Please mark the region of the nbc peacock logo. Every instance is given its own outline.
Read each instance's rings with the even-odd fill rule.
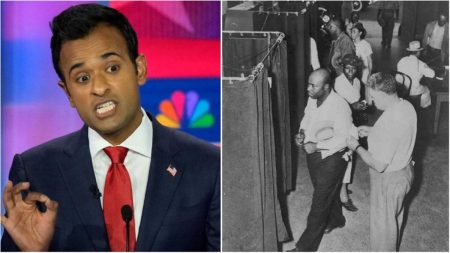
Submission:
[[[194,91],[190,91],[186,93],[179,91],[174,91],[169,99],[164,100],[159,104],[160,114],[155,117],[162,125],[173,128],[180,128],[185,125],[189,128],[210,128],[214,123],[214,118],[210,112],[210,104],[208,100],[204,99],[199,100],[199,95]]]

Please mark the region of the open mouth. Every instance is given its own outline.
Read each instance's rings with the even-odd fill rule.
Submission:
[[[107,101],[107,102],[100,104],[96,107],[96,113],[100,116],[105,116],[113,112],[116,106],[116,104],[112,101]]]

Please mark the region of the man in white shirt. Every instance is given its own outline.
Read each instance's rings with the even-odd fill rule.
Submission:
[[[409,46],[406,50],[410,52],[409,56],[403,57],[397,64],[397,70],[408,75],[412,80],[411,87],[409,95],[413,98],[417,96],[419,101],[416,104],[423,108],[429,107],[431,104],[431,98],[430,91],[428,87],[419,83],[423,76],[431,78],[435,77],[435,72],[425,63],[418,58],[420,53],[423,49],[420,45],[420,41],[413,41],[409,43]]]
[[[412,154],[414,148],[417,130],[417,118],[414,108],[409,102],[398,97],[396,90],[396,80],[391,75],[384,73],[375,73],[369,79],[368,84],[375,103],[379,109],[384,111],[373,127],[365,126],[358,127],[359,137],[368,137],[368,150],[364,149],[355,138],[349,137],[347,141],[348,147],[359,155],[369,167],[370,179],[370,233],[371,251],[397,251],[403,219],[403,200],[411,187],[414,173],[413,169]]]
[[[440,13],[438,19],[434,21],[430,22],[426,25],[422,41],[422,45],[425,49],[424,54],[426,62],[430,65],[434,66],[438,66],[448,61],[448,31],[449,29],[447,17],[448,14],[444,13]]]
[[[346,146],[345,141],[349,134],[352,124],[351,111],[348,103],[331,89],[330,73],[324,69],[318,69],[310,74],[308,81],[308,92],[309,96],[308,103],[305,109],[305,114],[301,122],[299,133],[296,137],[296,144],[304,149],[307,154],[307,160],[308,168],[314,189],[311,208],[307,220],[307,227],[298,241],[294,250],[299,251],[316,251],[324,233],[330,233],[333,229],[345,226],[345,218],[342,213],[342,209],[339,196],[341,184],[346,168],[347,163],[342,156],[344,155]]]
[[[1,222],[5,229],[1,243],[1,250],[9,251],[220,251],[220,151],[210,144],[183,133],[160,125],[152,115],[144,111],[140,104],[139,86],[146,84],[147,65],[145,56],[138,53],[138,42],[136,34],[125,16],[114,9],[96,4],[82,4],[70,7],[54,18],[51,24],[53,34],[51,45],[54,67],[60,79],[59,85],[64,91],[72,107],[76,108],[85,125],[80,130],[40,145],[15,156],[4,192],[6,215],[2,215]],[[24,190],[29,194],[22,198]]]

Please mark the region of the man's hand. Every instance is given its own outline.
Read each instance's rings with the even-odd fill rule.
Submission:
[[[367,108],[367,104],[361,101],[360,102],[356,102],[352,104],[351,103],[351,107],[355,110],[360,111],[366,110]]]
[[[307,154],[311,154],[317,151],[317,143],[309,142],[305,144],[304,145],[304,149]]]
[[[372,127],[366,126],[359,126],[358,129],[358,135],[360,138],[367,137],[370,133]]]
[[[30,188],[30,182],[22,182],[14,185],[9,180],[4,190],[3,200],[8,216],[1,215],[1,223],[10,235],[21,251],[48,251],[54,233],[58,207],[58,203],[52,200],[44,194],[36,192],[29,192],[27,196],[23,200],[21,192]],[[36,206],[37,202],[41,202],[45,204],[47,212],[41,213]]]
[[[295,142],[297,146],[302,146],[305,138],[305,135],[303,131],[300,131],[299,133],[295,135]]]
[[[351,136],[347,138],[346,143],[347,141],[347,146],[350,150],[355,151],[355,150],[358,146],[359,145],[360,145],[357,139]]]

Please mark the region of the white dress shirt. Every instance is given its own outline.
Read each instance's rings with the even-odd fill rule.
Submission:
[[[433,30],[432,34],[429,39],[428,44],[432,48],[441,50],[442,46],[443,38],[444,38],[445,26],[439,26],[438,23],[437,21]]]
[[[361,85],[359,79],[356,77],[354,78],[352,83],[350,83],[350,82],[344,74],[339,75],[335,80],[334,90],[335,89],[337,94],[344,98],[349,104],[352,104],[358,102],[360,98],[360,91]]]
[[[304,143],[311,142],[317,143],[317,148],[320,150],[322,159],[342,150],[346,147],[346,140],[352,129],[352,119],[350,107],[346,101],[332,90],[328,96],[318,108],[317,105],[317,100],[310,97],[309,96],[307,105],[305,109],[305,114],[300,125],[300,129],[303,129],[305,136]]]
[[[423,76],[431,78],[435,77],[435,71],[430,68],[425,63],[420,60],[414,55],[410,55],[402,58],[397,65],[397,70],[410,76],[412,80],[412,84],[411,88],[410,95],[419,95],[425,92],[425,88],[419,82]]]
[[[412,153],[414,148],[417,130],[417,115],[412,105],[408,102],[400,98],[400,101],[386,109],[373,126],[368,137],[368,150],[375,159],[389,165],[384,172],[391,172],[400,170],[407,166],[411,160]]]
[[[369,42],[364,39],[363,39],[358,42],[355,42],[355,52],[358,57],[362,60],[363,64],[363,66],[361,80],[366,84],[368,80],[369,76],[368,59],[373,53],[372,48]]]
[[[148,178],[150,167],[152,146],[153,134],[153,129],[152,124],[145,111],[141,108],[143,115],[142,120],[138,128],[122,143],[118,145],[129,149],[124,161],[124,163],[130,177],[132,189],[135,223],[135,234],[137,240],[143,210],[144,200],[146,192]],[[105,147],[113,146],[99,135],[95,130],[88,128],[88,135],[90,152],[91,156],[96,180],[99,191],[103,194],[106,177],[109,168],[111,164],[111,160],[103,150]],[[100,200],[103,208],[103,196]]]

